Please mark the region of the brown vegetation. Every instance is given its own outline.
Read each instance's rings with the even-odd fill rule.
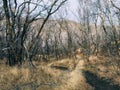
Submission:
[[[102,56],[104,57],[100,56],[90,56],[89,59],[89,64],[87,61],[85,66],[86,68],[86,70],[91,72],[95,74],[101,78],[110,79],[112,80],[112,83],[120,85],[120,79],[119,81],[120,76],[119,72],[120,74],[120,69],[119,65],[116,64],[119,64],[120,60],[118,57],[115,57],[110,59],[110,57],[106,57]]]
[[[79,0],[78,15],[78,19],[80,23],[64,19],[64,12],[61,11],[62,6],[69,0],[53,0],[53,2],[49,1],[47,2],[36,0],[33,2],[32,0],[26,1],[21,1],[21,5],[17,0],[12,1],[8,0],[2,0],[0,5],[0,60],[0,90],[120,90],[120,27],[119,29],[120,23],[120,13],[119,15],[120,8],[117,6],[118,0],[114,4],[113,0]],[[55,20],[54,16],[60,17],[60,20]],[[41,8],[39,12],[38,8]],[[38,12],[35,13],[36,9]]]
[[[76,68],[74,68],[74,64],[75,64],[73,60],[65,59],[59,61],[45,62],[34,62],[35,66],[37,63],[37,65],[36,69],[31,69],[27,67],[26,68],[26,64],[19,68],[15,66],[16,67],[10,67],[3,64],[0,65],[0,89],[14,89],[19,88],[21,90],[32,90],[33,87],[37,89],[35,90],[44,90],[42,89],[49,90],[92,90],[92,87],[91,87],[87,84],[85,79],[83,75],[82,74],[81,70],[82,70],[79,66],[83,67],[83,63],[81,63],[77,64]],[[69,69],[65,70],[64,70],[60,68],[55,68],[57,66],[66,67]],[[80,64],[82,65],[79,65]]]
[[[42,89],[49,90],[94,90],[94,88],[98,87],[102,84],[98,83],[99,81],[94,81],[98,84],[91,86],[91,81],[93,80],[89,81],[90,76],[92,78],[97,78],[97,77],[101,78],[108,79],[112,80],[112,84],[120,84],[120,75],[115,73],[115,68],[113,68],[113,65],[110,65],[110,62],[108,57],[97,56],[91,55],[89,58],[89,63],[86,61],[84,57],[85,57],[80,50],[79,48],[77,51],[76,49],[76,55],[77,55],[82,58],[78,59],[70,59],[68,58],[60,60],[54,60],[46,62],[40,61],[35,61],[33,62],[36,67],[35,70],[33,67],[32,69],[28,67],[26,63],[21,67],[14,66],[14,67],[7,66],[3,63],[1,63],[0,68],[0,88],[3,89],[12,89],[17,90],[17,88],[21,90],[32,90],[33,88],[36,90],[44,90]],[[105,89],[102,90],[105,90],[106,87],[105,86],[101,87]],[[107,81],[102,80],[102,81],[99,82],[105,82]],[[119,62],[119,59],[117,57],[113,59],[118,59]],[[113,88],[114,88],[114,86],[110,86]],[[90,74],[91,73],[93,73],[94,75]],[[82,72],[86,72],[85,74]],[[88,73],[89,71],[90,73]],[[87,78],[86,76],[87,74]],[[109,85],[108,83],[107,85]],[[115,87],[117,87],[116,85]],[[116,90],[118,90],[117,88]]]

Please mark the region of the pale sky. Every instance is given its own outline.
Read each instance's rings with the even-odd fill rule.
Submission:
[[[78,0],[68,0],[67,6],[68,8],[67,12],[68,14],[66,18],[70,20],[72,20],[77,21],[77,17],[75,16],[77,16],[77,12]],[[16,0],[20,3],[24,0]]]
[[[70,11],[68,13],[68,19],[77,21],[77,12],[78,0],[68,0],[69,2],[69,6],[68,7]]]

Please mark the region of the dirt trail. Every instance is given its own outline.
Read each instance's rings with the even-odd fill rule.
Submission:
[[[93,90],[90,85],[86,83],[86,80],[83,74],[82,70],[84,67],[84,60],[80,60],[77,64],[77,66],[73,69],[71,68],[75,66],[72,64],[76,64],[72,61],[74,60],[65,59],[67,60],[64,60],[53,62],[47,65],[42,65],[38,66],[36,72],[33,73],[35,73],[34,77],[36,80],[35,82],[31,83],[27,83],[20,85],[16,85],[18,86],[14,88],[17,88],[21,90],[27,90],[23,88],[32,88],[28,90],[33,90],[32,89],[33,87],[34,89],[35,90],[44,90],[42,89],[47,90]],[[63,67],[67,67],[67,69],[63,69]],[[55,67],[50,67],[53,66]],[[13,89],[16,90],[18,89]],[[57,65],[57,69],[56,67]]]
[[[67,84],[74,88],[77,86],[79,86],[77,85],[83,81],[85,81],[85,80],[82,73],[81,69],[84,67],[84,63],[82,59],[81,62],[80,60],[75,69],[75,71],[74,69],[71,73],[70,71],[69,77],[70,77],[67,82],[69,83]]]
[[[67,74],[68,79],[67,80],[65,85],[60,87],[67,87],[63,89],[66,90],[92,90],[91,86],[90,86],[87,84],[82,72],[82,70],[84,67],[84,60],[80,60],[77,65],[75,69],[75,70],[72,71]]]
[[[62,82],[59,86],[54,88],[54,90],[120,90],[120,87],[115,85],[109,85],[111,84],[107,82],[101,79],[100,79],[96,76],[90,73],[83,72],[84,67],[85,68],[84,64],[85,65],[84,59],[79,60],[77,63],[76,67],[74,69],[70,70],[68,69],[72,67],[70,66],[74,66],[73,63],[74,63],[73,60],[66,59],[66,60],[57,61],[52,63],[48,65],[47,70],[49,70],[45,72],[49,72],[48,71],[51,73],[55,73],[53,74],[57,76],[57,78],[60,78],[60,82]],[[52,69],[51,67],[50,69],[51,65],[55,66]],[[62,78],[59,77],[62,75]],[[63,67],[65,68],[67,69],[63,69]],[[56,70],[55,72],[53,71]]]
[[[54,77],[54,79],[58,80],[57,79],[61,81],[57,81],[55,82],[60,85],[53,87],[54,89],[52,90],[93,90],[91,86],[87,83],[86,84],[86,79],[83,74],[82,70],[84,69],[84,63],[85,65],[84,59],[80,59],[77,63],[76,67],[74,68],[73,68],[75,64],[74,60],[67,59],[63,59],[63,60],[52,62],[46,66],[43,66],[44,73],[45,72],[49,74],[52,74]],[[63,67],[65,68],[67,69],[63,69]]]
[[[88,83],[93,87],[94,87],[94,90],[120,90],[120,86],[119,85],[111,84],[114,83],[110,80],[112,79],[105,79],[101,78],[94,74],[88,71],[84,72],[84,75]]]

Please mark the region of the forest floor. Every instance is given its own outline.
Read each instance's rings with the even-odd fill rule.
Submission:
[[[94,90],[120,90],[120,58],[118,57],[110,58],[112,57],[105,57],[97,56],[99,57],[95,56],[90,56],[89,60],[89,64],[88,62],[85,62],[85,67],[84,69],[86,70],[83,70],[84,76],[86,78],[86,82],[93,87],[94,87]]]
[[[21,67],[13,66],[15,67],[10,67],[1,62],[0,65],[0,90],[120,90],[120,77],[119,73],[115,73],[120,71],[118,70],[120,69],[116,69],[116,67],[110,64],[110,63],[107,57],[106,58],[94,56],[92,56],[89,58],[89,62],[88,62],[83,58],[79,59],[81,60],[68,59],[68,58],[56,61],[44,62],[36,62],[38,61],[33,62],[36,67],[37,68],[30,68],[26,63]]]

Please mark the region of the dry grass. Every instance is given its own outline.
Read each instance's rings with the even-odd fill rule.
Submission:
[[[84,64],[83,60],[81,61],[79,61],[75,69],[76,70],[74,70],[68,74],[69,78],[67,81],[67,83],[64,87],[68,88],[66,89],[69,90],[92,90],[92,87],[86,83],[86,80],[83,75],[82,70],[84,66]]]
[[[70,70],[76,69],[75,68],[75,66],[77,61],[70,59],[62,59],[64,60],[55,61],[47,65],[50,66],[61,66],[66,67]]]
[[[12,90],[16,88],[14,87],[18,87],[21,90],[32,90],[33,85],[35,85],[36,90],[92,90],[92,87],[86,83],[86,81],[83,75],[82,76],[83,61],[79,61],[81,62],[75,67],[75,65],[76,65],[74,60],[64,59],[63,60],[50,62],[50,63],[39,62],[35,62],[33,63],[37,63],[37,67],[35,69],[31,69],[27,67],[25,66],[27,65],[23,65],[23,67],[19,68],[15,66],[16,67],[11,67],[4,65],[6,64],[1,64],[0,67],[0,90]],[[51,66],[64,66],[68,68],[68,70],[62,70],[54,68],[51,68]]]
[[[116,57],[112,58],[108,57],[96,56],[90,56],[89,58],[89,62],[90,63],[86,62],[85,69],[86,70],[91,72],[102,78],[110,79],[114,82],[112,83],[119,84],[120,86],[120,77],[119,72],[120,74],[120,67],[116,64],[120,62],[120,58]]]
[[[27,64],[24,65],[20,68],[16,67],[9,67],[2,63],[0,65],[0,90],[12,90],[16,87],[17,87],[21,90],[33,90],[33,86],[34,88],[35,86],[36,90],[93,90],[93,88],[87,83],[83,73],[81,72],[84,70],[89,71],[95,74],[100,77],[108,78],[112,78],[113,82],[119,84],[120,84],[120,76],[114,73],[115,67],[113,68],[112,64],[111,66],[110,63],[109,58],[107,57],[90,56],[89,59],[89,63],[84,60],[82,60],[86,58],[76,59],[78,60],[68,59],[63,59],[58,61],[44,62],[33,62],[36,66],[36,68],[35,69],[31,69],[26,66]],[[61,68],[66,68],[65,70]],[[119,62],[119,57],[118,60]]]
[[[84,61],[82,60],[80,61],[79,61],[76,67],[71,71],[64,75],[64,77],[67,77],[65,81],[66,82],[63,82],[61,86],[60,86],[58,90],[93,90],[93,89],[90,85],[86,83],[86,81],[82,73],[82,70],[84,66]],[[57,65],[65,64],[66,62],[66,65],[75,66],[72,64],[76,64],[72,62],[74,61],[70,60],[62,60],[61,62],[60,60],[60,64],[57,62],[56,66]]]

